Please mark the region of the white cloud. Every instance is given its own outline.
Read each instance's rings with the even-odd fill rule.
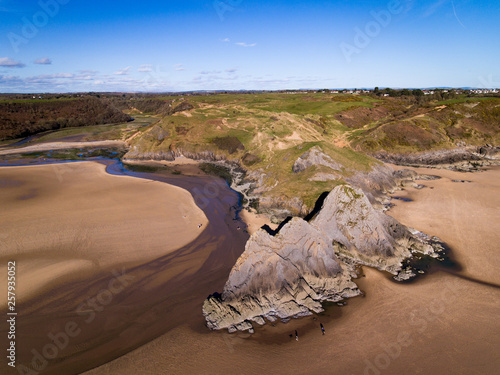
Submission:
[[[180,68],[176,68],[175,71],[183,71],[187,69],[183,67],[178,67]]]
[[[70,73],[59,73],[51,75],[51,77],[58,78],[74,78],[75,76],[74,74]]]
[[[128,75],[131,68],[130,66],[127,67],[114,73],[114,75]]]
[[[3,57],[1,58],[0,59],[0,66],[1,66],[12,68],[16,68],[14,67],[20,68],[25,67],[25,64],[7,57]]]
[[[226,38],[222,40],[223,42],[228,43],[230,42],[230,39],[228,38]]]
[[[47,65],[52,64],[52,60],[50,58],[46,57],[42,58],[41,58],[34,61],[34,64],[38,64]]]
[[[244,42],[239,42],[234,44],[239,46],[246,47],[255,47],[257,44],[258,43],[248,44]]]
[[[230,69],[226,69],[225,72],[227,73],[231,73],[231,74],[236,72],[237,70],[236,68],[232,68]]]
[[[85,70],[80,70],[79,73],[83,75],[86,75],[93,76],[97,75],[98,71],[94,70],[87,69]]]
[[[13,86],[17,86],[22,83],[22,81],[19,77],[15,76],[12,76],[0,75],[0,84],[4,85]]]
[[[138,70],[140,72],[151,72],[153,67],[152,65],[148,64],[144,64],[140,66]]]

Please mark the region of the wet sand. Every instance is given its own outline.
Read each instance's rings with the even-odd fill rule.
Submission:
[[[38,330],[44,318],[51,317],[52,322],[43,326],[46,331],[56,331],[70,319],[76,320],[82,330],[56,360],[51,361],[43,373],[52,374],[77,373],[119,357],[86,373],[90,375],[111,374],[216,374],[225,373],[254,374],[266,372],[281,374],[315,374],[319,373],[362,374],[424,373],[429,374],[494,374],[500,364],[498,349],[500,345],[500,296],[498,268],[500,221],[500,169],[471,174],[425,169],[426,174],[444,175],[444,179],[421,182],[428,186],[421,190],[408,188],[396,195],[412,197],[412,202],[395,201],[396,205],[389,213],[405,224],[441,238],[453,248],[453,257],[461,263],[462,271],[457,275],[443,270],[427,275],[410,284],[395,283],[376,270],[364,268],[365,276],[357,281],[366,296],[350,299],[346,307],[330,306],[324,313],[301,319],[257,328],[255,334],[212,332],[205,327],[201,311],[202,300],[211,292],[221,291],[230,269],[243,249],[246,238],[244,232],[235,230],[236,223],[231,217],[235,198],[220,187],[218,198],[208,200],[207,182],[217,185],[216,179],[206,180],[202,177],[164,176],[166,182],[189,189],[209,220],[208,228],[190,244],[159,259],[128,269],[127,273],[134,278],[90,324],[85,322],[86,316],[75,315],[72,309],[104,289],[111,279],[109,270],[95,277],[71,284],[61,283],[53,292],[55,301],[49,302],[49,292],[22,324],[25,334],[18,341],[41,349],[48,339],[41,334],[34,338],[32,332]],[[299,333],[299,342],[288,336],[296,329]],[[473,181],[469,183],[452,183],[449,178]],[[319,322],[324,324],[326,335],[321,335]]]
[[[17,264],[17,287],[18,317],[16,342],[18,370],[27,372],[34,359],[37,372],[45,374],[68,374],[79,373],[107,362],[151,340],[172,328],[186,322],[192,322],[199,313],[203,301],[214,288],[221,288],[232,266],[241,252],[249,235],[233,228],[234,206],[238,201],[237,195],[228,189],[225,183],[212,177],[192,178],[181,176],[155,176],[144,174],[132,174],[144,178],[155,177],[168,183],[106,173],[102,164],[85,162],[66,164],[0,168],[2,187],[2,206],[7,214],[2,215],[2,264],[13,258]],[[54,337],[64,337],[68,323],[76,334],[53,356]],[[3,322],[0,332],[1,337],[6,337],[6,326]],[[2,365],[2,373],[17,373]],[[75,230],[88,227],[82,236]],[[47,363],[42,362],[36,353],[42,353]],[[206,186],[211,186],[209,200]]]
[[[357,281],[366,296],[351,299],[345,307],[331,306],[322,314],[289,322],[257,328],[254,335],[239,333],[230,335],[224,332],[208,332],[203,326],[202,316],[198,316],[196,325],[183,324],[148,344],[114,361],[87,373],[89,375],[114,374],[152,374],[161,373],[184,374],[218,374],[223,373],[256,374],[260,373],[297,374],[337,373],[342,374],[491,374],[496,373],[500,362],[498,351],[500,344],[500,289],[480,282],[498,284],[500,279],[495,267],[498,263],[500,226],[499,213],[500,169],[494,169],[483,173],[469,174],[435,170],[423,170],[427,173],[448,177],[472,180],[471,184],[454,183],[447,179],[424,182],[428,187],[421,190],[409,189],[398,194],[408,194],[415,201],[409,202],[398,201],[389,213],[406,224],[440,237],[453,247],[453,254],[462,264],[463,270],[459,276],[443,271],[428,274],[411,284],[397,284],[375,270],[364,268],[365,276]],[[288,336],[296,329],[299,333],[299,342]],[[326,335],[322,336],[319,326],[320,321],[325,326]]]

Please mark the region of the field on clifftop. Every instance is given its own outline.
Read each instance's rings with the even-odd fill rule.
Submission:
[[[380,151],[406,153],[428,150],[455,148],[458,144],[476,145],[499,143],[500,98],[468,98],[463,96],[447,101],[428,100],[423,102],[414,98],[395,98],[370,96],[322,93],[261,93],[179,96],[121,100],[119,104],[133,116],[137,114],[157,116],[157,122],[140,130],[128,139],[132,148],[126,157],[142,159],[160,158],[167,153],[191,155],[203,159],[208,154],[240,162],[253,178],[261,180],[259,194],[276,202],[298,196],[309,210],[320,194],[331,189],[356,173],[368,171],[380,162],[370,156]],[[316,150],[309,167],[294,172],[294,165],[301,156],[306,159],[311,148]],[[162,114],[161,102],[168,103],[169,107],[183,106],[188,109],[168,115]]]
[[[389,94],[371,92],[360,94],[331,93],[327,91],[222,93],[210,94],[190,93],[167,96],[156,94],[100,94],[53,96],[39,101],[29,98],[5,97],[0,103],[0,109],[9,121],[4,126],[12,134],[30,134],[49,129],[49,133],[38,134],[30,143],[61,139],[86,140],[122,140],[130,147],[125,157],[130,160],[170,160],[181,155],[203,161],[223,160],[233,165],[239,165],[245,170],[246,179],[257,182],[247,193],[258,196],[262,209],[266,203],[275,207],[282,205],[293,206],[292,213],[297,214],[311,211],[318,196],[360,174],[368,173],[381,163],[372,156],[380,152],[406,154],[422,151],[450,149],[467,145],[500,144],[500,97],[476,97],[463,94],[442,92],[431,96],[424,96],[420,90],[394,95],[396,91],[388,89]],[[95,125],[108,121],[117,125]],[[136,119],[128,123],[122,122],[132,118]],[[82,120],[88,116],[88,124]]]

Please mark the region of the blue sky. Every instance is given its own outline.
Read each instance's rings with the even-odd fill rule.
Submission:
[[[192,0],[166,1],[22,0],[0,0],[0,92],[157,91],[323,88],[388,87],[500,87],[500,1],[466,0],[313,1]]]

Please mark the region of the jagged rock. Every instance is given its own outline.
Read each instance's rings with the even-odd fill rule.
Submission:
[[[375,210],[361,190],[348,186],[338,186],[327,196],[319,213],[309,222],[296,217],[285,224],[274,237],[262,229],[253,234],[247,243],[244,251],[233,268],[221,294],[214,294],[204,302],[203,311],[208,327],[212,329],[246,330],[252,328],[251,321],[262,324],[263,319],[273,320],[304,316],[322,311],[321,301],[338,301],[361,294],[351,277],[355,277],[354,266],[358,264],[367,265],[396,274],[401,270],[403,260],[416,251],[423,253],[432,251],[432,247],[413,235],[408,229],[389,216]]]
[[[387,163],[416,167],[425,167],[440,168],[459,171],[473,171],[482,166],[496,165],[500,165],[500,148],[488,145],[481,147],[470,146],[447,150],[440,150],[423,152],[408,154],[395,154],[383,152],[373,155],[377,158]]]
[[[257,231],[247,243],[245,251],[234,266],[222,294],[210,296],[204,303],[203,312],[210,329],[239,329],[241,323],[254,321],[260,324],[264,318],[272,320],[311,315],[311,311],[322,312],[321,301],[337,301],[360,294],[356,284],[351,281],[351,269],[336,257],[334,246],[324,234],[302,219],[294,218],[282,228],[275,238],[263,230]]]
[[[294,164],[292,168],[294,173],[301,172],[314,165],[320,165],[325,166],[337,171],[341,171],[341,166],[330,157],[322,152],[321,148],[315,146],[308,151],[301,155]]]
[[[369,172],[355,172],[353,176],[346,178],[346,181],[350,184],[358,188],[361,188],[371,203],[381,207],[384,205],[384,201],[380,206],[381,201],[387,200],[386,194],[394,192],[399,184],[399,181],[394,174],[394,170],[390,167],[382,164],[373,166]]]
[[[418,188],[418,184],[414,181],[418,176],[417,172],[407,169],[401,169],[403,170],[398,170],[394,171],[394,176],[400,187],[413,187]]]
[[[478,151],[479,154],[486,157],[497,158],[499,158],[500,156],[500,147],[495,147],[491,145],[487,144],[487,145],[480,147]]]
[[[406,227],[391,217],[379,211],[375,210],[361,189],[356,189],[350,186],[338,186],[329,194],[323,203],[323,207],[311,223],[329,236],[331,240],[340,244],[339,251],[341,255],[353,259],[358,263],[370,266],[396,274],[401,268],[401,261],[410,256],[412,251],[417,251],[423,253],[432,251],[432,247],[424,243],[412,235]]]
[[[442,178],[440,176],[424,174],[423,174],[416,176],[416,180],[422,180],[427,181],[438,180]]]
[[[281,221],[285,219],[290,216],[305,216],[307,213],[307,207],[303,203],[301,199],[297,197],[290,198],[285,196],[276,197],[272,196],[259,197],[259,212],[261,213],[268,214],[275,217]]]
[[[402,270],[394,277],[393,276],[394,280],[399,281],[399,282],[408,280],[416,276],[416,275],[411,268],[406,268]]]

